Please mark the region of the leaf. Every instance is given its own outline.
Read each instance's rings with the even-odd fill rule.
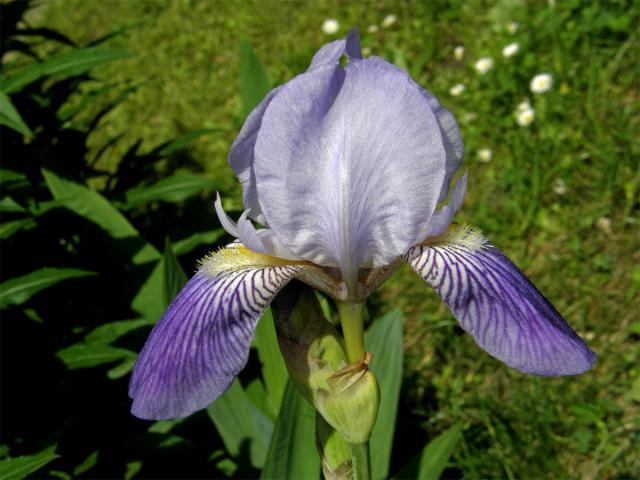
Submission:
[[[0,202],[0,212],[6,213],[10,213],[25,212],[25,209],[12,198],[8,196],[1,199]]]
[[[163,257],[164,277],[164,287],[163,291],[165,307],[167,307],[173,300],[189,279],[172,251],[171,244],[168,239],[166,239]]]
[[[207,408],[207,413],[216,427],[228,452],[234,457],[239,455],[244,443],[248,442],[251,464],[256,468],[260,469],[264,464],[267,455],[267,451],[273,430],[273,423],[252,405],[237,378],[225,393]]]
[[[58,75],[63,75],[68,76],[75,75],[79,75],[88,71],[94,67],[112,61],[131,57],[131,54],[121,51],[98,48],[86,48],[84,49],[76,49],[53,56],[42,62],[31,65],[20,70],[16,73],[2,81],[2,89],[7,93],[17,92],[27,85],[45,76]]]
[[[116,366],[110,369],[107,373],[107,377],[112,380],[120,378],[126,375],[131,372],[134,366],[137,357],[132,357],[126,359]]]
[[[403,362],[403,327],[404,319],[400,310],[393,310],[381,318],[374,320],[371,326],[365,334],[365,346],[373,355],[370,367],[380,383],[380,403],[378,417],[375,424],[370,441],[371,451],[376,453],[372,457],[372,472],[374,480],[388,478],[388,472],[394,436],[396,417],[401,385]]]
[[[149,320],[139,319],[133,320],[123,320],[107,323],[99,326],[94,329],[84,337],[84,342],[87,344],[100,345],[107,345],[113,342],[122,336],[141,327],[150,325]]]
[[[172,141],[164,143],[161,145],[153,149],[152,154],[165,155],[169,155],[184,148],[200,137],[207,134],[222,132],[222,129],[198,129],[193,131],[192,131],[185,134]]]
[[[266,73],[258,58],[255,56],[249,43],[243,40],[240,47],[240,90],[244,113],[245,117],[255,108],[271,89],[270,83]]]
[[[98,459],[99,451],[100,450],[96,450],[90,454],[86,459],[74,468],[73,473],[75,477],[79,476],[92,468],[96,465]]]
[[[196,233],[182,240],[175,241],[172,246],[175,255],[179,256],[190,252],[200,245],[205,244],[212,245],[226,233],[224,229],[220,228],[215,230]]]
[[[30,184],[28,177],[23,173],[8,169],[4,168],[0,168],[0,189],[4,192],[11,189],[16,188],[20,188],[31,185]]]
[[[135,187],[125,192],[125,201],[121,208],[125,210],[131,209],[140,205],[154,201],[178,202],[195,195],[205,190],[212,190],[215,186],[215,182],[209,179],[200,176],[192,175],[174,175],[149,186]]]
[[[266,389],[268,402],[273,418],[277,417],[279,411],[286,386],[289,379],[289,375],[281,353],[279,347],[273,319],[271,309],[268,308],[259,322],[255,334],[255,340],[259,358],[262,365],[262,374]]]
[[[22,456],[0,460],[0,477],[4,480],[19,480],[35,472],[60,456],[55,453],[56,446],[54,445],[34,455]]]
[[[290,380],[286,387],[280,412],[274,429],[265,465],[261,473],[260,479],[286,478],[317,479],[320,474],[320,458],[316,450],[315,441],[315,412],[313,408],[299,393]]]
[[[399,479],[407,479],[412,478],[428,480],[438,480],[446,467],[450,457],[462,436],[462,429],[460,424],[454,424],[454,425],[428,443],[421,452],[408,463],[394,478]]]
[[[4,240],[10,237],[14,234],[21,230],[31,228],[37,225],[33,219],[29,218],[22,219],[8,222],[0,222],[0,239]]]
[[[162,303],[157,300],[162,293],[163,277],[163,270],[160,252],[142,238],[133,226],[106,198],[82,184],[62,176],[50,169],[43,168],[42,172],[48,187],[54,198],[62,203],[68,209],[94,223],[114,239],[122,241],[120,255],[123,266],[130,262],[136,265],[155,264],[150,274],[146,273],[146,280],[140,289],[141,280],[132,274],[126,275],[124,279],[129,284],[129,288],[136,289],[137,293],[132,302],[132,308],[147,319],[155,321],[159,318],[163,310]]]
[[[33,133],[24,121],[19,113],[12,103],[9,97],[5,93],[4,91],[0,90],[0,125],[4,125],[14,130],[24,136],[30,139],[34,137]]]
[[[18,305],[23,303],[40,291],[64,280],[95,275],[97,273],[83,270],[66,268],[43,268],[21,276],[10,279],[0,284],[0,308],[4,308],[9,305]]]
[[[86,368],[90,368],[124,359],[135,359],[136,354],[130,350],[104,345],[78,343],[58,351],[56,355],[59,359],[63,361],[70,370]]]

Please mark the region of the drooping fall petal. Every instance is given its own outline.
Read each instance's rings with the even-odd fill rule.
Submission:
[[[595,361],[595,355],[542,294],[510,260],[475,231],[466,227],[455,227],[440,244],[412,247],[404,257],[419,275],[436,290],[465,331],[471,334],[479,345],[490,354],[510,366],[522,372],[546,376],[575,375],[588,370]]]
[[[242,246],[233,246],[215,254],[204,261],[200,269],[177,296],[153,330],[137,360],[129,386],[129,395],[133,400],[132,413],[142,419],[162,419],[183,417],[205,407],[225,391],[247,362],[250,345],[258,321],[264,310],[279,290],[306,266],[302,264],[291,264],[250,252]]]

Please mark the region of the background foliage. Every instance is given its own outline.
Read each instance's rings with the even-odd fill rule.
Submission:
[[[61,0],[28,6],[25,2],[2,3],[2,70],[0,104],[2,130],[1,213],[2,417],[0,475],[71,478],[250,477],[276,477],[315,466],[313,444],[289,452],[289,438],[308,438],[313,415],[287,383],[269,315],[261,323],[248,368],[221,401],[183,421],[148,423],[130,417],[126,390],[129,370],[153,323],[203,255],[228,241],[212,211],[213,192],[220,191],[232,211],[241,211],[239,186],[226,163],[227,151],[247,113],[265,91],[305,69],[315,49],[356,25],[361,29],[363,47],[405,68],[457,115],[465,142],[471,186],[458,221],[476,224],[531,277],[600,356],[594,370],[577,378],[549,379],[522,376],[482,353],[460,329],[439,300],[405,267],[371,301],[370,349],[405,354],[402,377],[396,360],[377,360],[391,403],[400,392],[391,458],[378,451],[378,476],[414,477],[443,470],[447,464],[427,465],[431,458],[452,456],[443,474],[448,478],[631,478],[640,476],[640,458],[633,449],[640,441],[640,364],[639,109],[638,61],[640,5],[636,1],[478,2],[218,2],[198,1],[110,2]],[[528,81],[539,72],[553,73],[554,87],[545,95],[532,95]],[[537,117],[529,127],[518,127],[513,113],[524,98],[529,98]],[[482,56],[494,57],[494,68],[481,77],[472,66]],[[340,32],[329,36],[319,28],[326,17],[340,20]],[[392,435],[396,408],[388,408],[381,422],[387,436]],[[500,49],[515,40],[521,47],[515,58],[503,59]],[[464,59],[456,61],[452,52],[456,45],[465,45]],[[491,162],[482,162],[477,153],[486,147],[492,151]],[[456,82],[467,86],[460,97],[448,93]]]

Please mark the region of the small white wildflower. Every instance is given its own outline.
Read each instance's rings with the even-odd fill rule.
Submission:
[[[523,127],[527,127],[534,121],[535,117],[535,112],[530,106],[529,108],[523,109],[517,112],[516,120],[518,124]]]
[[[478,60],[474,65],[475,70],[480,74],[483,75],[487,73],[488,71],[492,69],[493,65],[493,59],[489,57],[483,57]]]
[[[477,113],[473,112],[466,112],[468,113],[464,113],[462,117],[464,122],[472,122],[478,118],[478,117]]]
[[[397,20],[397,16],[393,14],[388,14],[390,15],[385,16],[382,22],[382,27],[384,28],[388,28],[395,24]]]
[[[453,53],[456,60],[460,61],[463,59],[465,50],[464,47],[465,46],[459,45],[455,47]]]
[[[464,84],[458,83],[450,88],[449,91],[450,95],[457,97],[463,94],[466,90],[466,88]]]
[[[486,148],[481,148],[477,153],[478,158],[480,162],[486,163],[490,162],[492,159],[492,152],[490,149]]]
[[[369,47],[364,47],[363,46],[362,51],[363,56],[370,56],[371,54],[371,48]]]
[[[556,178],[553,183],[553,187],[552,187],[554,192],[559,195],[564,195],[567,191],[567,187],[565,183],[561,178]]]
[[[367,32],[373,34],[377,32],[378,32],[379,28],[378,25],[372,24],[367,27]]]
[[[611,229],[612,222],[610,218],[606,217],[600,217],[596,222],[596,227],[598,228],[608,235],[612,235],[612,227]]]
[[[338,32],[339,28],[339,23],[336,19],[330,18],[326,19],[325,19],[323,23],[321,28],[324,33],[328,35],[332,35]]]
[[[524,100],[520,102],[517,106],[516,111],[519,112],[532,109],[529,99],[524,99]]]
[[[544,93],[548,91],[552,88],[553,84],[553,78],[551,74],[547,73],[542,73],[534,76],[530,83],[530,90],[534,93],[539,94]]]
[[[506,27],[506,29],[508,33],[513,35],[513,34],[517,33],[517,32],[519,28],[519,24],[516,22],[509,22]]]
[[[502,49],[502,55],[506,58],[510,58],[517,54],[519,50],[519,45],[517,42],[513,42]]]

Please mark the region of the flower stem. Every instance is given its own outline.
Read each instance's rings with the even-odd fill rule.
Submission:
[[[356,480],[371,480],[371,473],[369,449],[369,442],[358,444],[351,444],[353,479]]]
[[[364,346],[364,303],[337,302],[337,307],[342,327],[348,361],[352,364],[359,362],[364,358],[365,351]]]

